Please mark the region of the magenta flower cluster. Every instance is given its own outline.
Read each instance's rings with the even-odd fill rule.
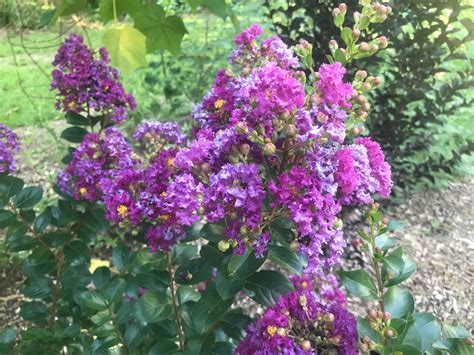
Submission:
[[[14,153],[18,152],[20,148],[20,145],[18,137],[13,131],[6,126],[0,123],[0,174],[8,174],[13,172],[16,168],[16,161],[14,157]]]
[[[335,285],[334,278],[327,279],[304,276],[292,278],[296,290],[281,296],[275,305],[267,309],[257,323],[249,326],[246,337],[237,347],[235,354],[239,355],[270,354],[303,354],[307,355],[325,353],[335,353],[343,355],[357,355],[357,328],[356,319],[347,310],[344,295]]]
[[[86,46],[82,37],[76,34],[71,34],[60,47],[53,61],[55,68],[52,73],[51,90],[57,90],[57,97],[56,108],[66,112],[83,113],[87,115],[107,115],[113,123],[121,124],[127,119],[128,111],[137,108],[133,95],[126,93],[122,85],[119,81],[120,76],[117,70],[109,65],[110,60],[104,47],[100,49],[97,58],[90,48]]]

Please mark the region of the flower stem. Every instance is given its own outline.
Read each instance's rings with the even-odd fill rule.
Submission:
[[[379,300],[379,305],[381,309],[382,312],[385,312],[384,297],[384,288],[382,280],[380,266],[379,261],[374,257],[376,256],[372,255],[371,256],[373,262],[373,266],[376,278]],[[371,225],[371,236],[372,250],[376,251],[375,250],[376,245],[375,240],[377,232],[373,223]]]
[[[176,292],[173,274],[172,261],[171,256],[171,252],[167,252],[167,258],[169,278],[169,285],[171,293],[172,301],[176,322],[176,327],[179,340],[179,350],[182,351],[184,350],[184,333],[182,329],[182,324],[176,297]]]

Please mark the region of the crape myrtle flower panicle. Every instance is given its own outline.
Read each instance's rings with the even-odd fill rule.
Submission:
[[[11,173],[16,170],[16,162],[14,158],[13,154],[19,151],[20,147],[20,143],[17,135],[10,129],[6,126],[0,123],[0,174],[6,173],[7,174]]]
[[[146,121],[138,125],[134,135],[134,139],[138,142],[148,145],[153,146],[160,146],[164,144],[172,144],[179,145],[184,141],[185,137],[181,130],[181,126],[179,124],[172,122],[166,122]]]
[[[232,52],[229,58],[229,62],[233,64],[243,64],[247,62],[253,62],[258,53],[255,43],[256,39],[264,32],[261,26],[257,24],[253,24],[248,28],[238,35],[234,39],[236,45],[236,49]]]
[[[66,112],[84,113],[89,114],[93,113],[109,115],[112,122],[119,124],[123,123],[127,118],[127,112],[136,108],[135,98],[130,94],[126,93],[122,85],[119,81],[120,76],[117,70],[109,65],[110,61],[105,48],[101,48],[96,57],[90,48],[85,45],[83,38],[79,35],[72,33],[64,42],[58,50],[53,62],[54,69],[52,73],[51,90],[57,90],[57,97],[56,108]]]
[[[343,77],[347,70],[338,62],[331,64],[322,64],[319,70],[319,78],[317,85],[322,97],[321,98],[326,105],[336,105],[343,108],[350,108],[351,106],[350,102],[353,90],[351,83],[343,83]]]
[[[276,62],[279,65],[286,69],[291,68],[296,68],[299,66],[299,62],[297,58],[289,47],[277,36],[272,36],[262,41],[261,46],[261,50],[262,54],[267,60]]]
[[[132,151],[131,147],[126,141],[122,133],[115,128],[111,127],[106,129],[102,136],[97,133],[90,133],[85,135],[83,140],[72,154],[72,159],[65,168],[58,175],[57,183],[62,192],[70,195],[77,200],[97,201],[101,199],[102,193],[98,183],[104,178],[108,177],[115,169],[120,168],[130,167],[135,164],[131,157]]]
[[[339,298],[342,292],[327,292],[323,295],[313,289],[323,287],[337,289],[333,286],[320,286],[320,282],[304,274],[303,278],[293,277],[292,281],[295,285],[295,290],[280,297],[277,304],[267,309],[262,316],[256,323],[249,326],[246,336],[238,346],[235,353],[239,355],[262,354],[304,354],[335,353],[343,355],[357,355],[357,325],[355,317],[348,312],[345,305],[345,300]]]

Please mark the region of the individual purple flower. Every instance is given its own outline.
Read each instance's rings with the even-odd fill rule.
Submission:
[[[271,234],[268,232],[264,232],[259,236],[258,236],[257,240],[253,243],[252,248],[254,250],[255,254],[256,257],[259,258],[263,257],[265,253],[268,249],[268,244],[271,238]]]
[[[11,173],[16,170],[16,162],[14,158],[13,154],[19,151],[20,147],[18,136],[11,130],[6,126],[0,123],[0,174],[6,173],[7,174]]]
[[[236,49],[232,52],[229,59],[230,63],[235,64],[241,64],[250,63],[254,62],[258,54],[258,49],[256,48],[255,41],[263,32],[263,30],[259,24],[253,24],[248,28],[238,35],[234,39],[236,45]]]
[[[127,94],[119,81],[120,76],[117,70],[109,65],[110,60],[104,47],[100,49],[97,59],[92,50],[85,45],[82,36],[72,33],[64,42],[58,50],[53,62],[55,68],[52,73],[51,90],[57,90],[57,97],[56,108],[66,112],[84,113],[88,115],[94,113],[98,114],[109,115],[111,122],[122,124],[127,118],[127,111],[136,109],[136,104],[134,98],[131,94]]]
[[[156,252],[158,250],[164,251],[166,252],[170,250],[172,246],[173,246],[183,238],[185,234],[184,229],[177,225],[158,225],[148,228],[145,237],[149,245],[152,252]]]
[[[351,83],[343,83],[343,77],[347,70],[338,62],[331,64],[322,64],[319,69],[319,79],[317,84],[322,96],[322,101],[327,105],[336,105],[342,108],[350,108],[351,106],[350,101],[353,91]]]
[[[239,355],[268,354],[304,354],[335,353],[343,355],[357,355],[357,325],[355,317],[348,312],[344,303],[340,303],[338,298],[332,298],[330,293],[323,295],[317,292],[313,287],[318,287],[319,283],[314,282],[309,276],[302,279],[294,278],[296,290],[280,297],[277,304],[268,308],[262,316],[256,323],[249,326],[246,336],[237,348],[235,354]]]
[[[379,144],[366,137],[362,138],[356,138],[355,143],[362,145],[367,149],[367,153],[370,165],[372,172],[372,174],[378,182],[379,186],[376,192],[383,197],[387,197],[390,195],[392,186],[393,184],[391,176],[391,169],[389,164],[385,161],[385,157],[383,152]]]
[[[138,142],[153,146],[162,146],[165,144],[173,144],[178,145],[182,143],[185,139],[185,135],[181,131],[181,127],[179,124],[172,122],[166,122],[146,121],[138,125],[134,135],[134,139]]]
[[[213,145],[213,141],[204,136],[199,136],[186,147],[179,150],[174,160],[174,165],[181,170],[190,172],[194,169],[198,168],[202,163],[207,163],[210,156],[212,147]]]
[[[256,39],[259,36],[263,33],[263,30],[261,26],[257,24],[253,24],[248,28],[238,35],[236,36],[234,40],[237,45],[245,45],[247,46],[252,44]]]
[[[276,62],[279,65],[286,69],[291,68],[296,68],[299,66],[299,62],[297,58],[294,54],[292,50],[277,36],[272,36],[262,41],[261,46],[261,51],[263,56],[267,58],[267,60]]]

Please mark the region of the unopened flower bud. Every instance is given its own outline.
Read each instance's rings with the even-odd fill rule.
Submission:
[[[342,11],[338,8],[334,8],[332,11],[332,16],[334,17],[338,16],[341,12]]]
[[[331,337],[328,339],[330,343],[336,346],[339,346],[341,341],[341,336],[337,335],[339,336],[335,336]]]
[[[378,328],[378,323],[374,321],[373,321],[369,323],[369,326],[372,328],[370,329],[377,330]]]
[[[368,52],[370,49],[369,44],[367,42],[363,42],[359,45],[359,49],[363,52]]]
[[[210,164],[208,163],[202,163],[200,166],[200,170],[204,173],[210,173],[211,169]]]
[[[307,340],[306,340],[301,343],[301,349],[304,351],[310,351],[311,349],[311,343]]]
[[[362,105],[367,102],[367,100],[363,95],[359,95],[358,97],[357,95],[356,102],[361,105]]]
[[[246,75],[250,74],[251,70],[251,68],[246,66],[246,68],[245,66],[242,70],[242,74]]]
[[[378,2],[376,2],[372,4],[372,9],[377,12],[378,11],[380,11],[382,5]]]
[[[384,312],[384,314],[383,318],[386,322],[387,321],[391,318],[391,314],[388,312]]]
[[[380,48],[387,48],[388,45],[388,41],[386,37],[384,36],[382,36],[378,38],[378,41]]]
[[[341,12],[346,12],[347,10],[347,5],[344,3],[340,3],[338,7]]]
[[[385,10],[386,15],[388,15],[392,13],[392,8],[390,6],[386,6],[386,12]]]
[[[357,40],[360,36],[361,35],[361,31],[358,29],[354,29],[352,32],[352,38],[353,40]]]
[[[323,318],[325,322],[330,323],[334,322],[335,318],[335,317],[332,313],[328,313],[326,314],[325,314]]]
[[[393,330],[389,329],[385,332],[385,336],[389,338],[390,338],[394,336],[394,334]]]
[[[361,16],[361,13],[356,11],[356,12],[353,13],[354,20],[356,21],[356,22],[360,20]]]
[[[382,81],[380,77],[375,77],[371,80],[371,84],[375,87],[378,87],[381,83]]]
[[[247,156],[250,152],[251,148],[249,144],[245,143],[240,146],[240,152],[245,156]]]
[[[271,155],[275,154],[276,150],[276,148],[274,144],[270,142],[266,143],[265,144],[263,147],[263,154],[268,156]]]
[[[377,311],[373,309],[369,311],[369,314],[368,314],[371,319],[376,319],[377,317]]]
[[[242,122],[238,122],[235,127],[237,133],[240,134],[249,134],[249,130],[246,124],[247,123]]]
[[[362,343],[360,346],[360,350],[365,353],[369,351],[369,348],[367,344],[366,343]]]
[[[300,305],[304,307],[305,306],[307,305],[307,299],[305,295],[300,295],[298,299]]]
[[[362,242],[358,239],[353,239],[351,242],[351,243],[356,249],[361,243]]]
[[[333,225],[333,228],[338,229],[336,230],[342,229],[343,225],[343,223],[342,219],[338,218],[336,218]]]
[[[300,246],[298,242],[297,241],[293,241],[290,245],[290,249],[293,251],[298,251]]]
[[[286,331],[285,328],[279,327],[277,330],[277,334],[281,336],[285,336],[286,335]]]
[[[336,40],[330,40],[329,43],[329,47],[334,50],[338,48],[338,44]]]
[[[319,114],[318,112],[317,119],[318,121],[323,124],[327,122],[328,118],[328,116],[321,112]]]
[[[369,91],[371,89],[371,85],[369,83],[365,82],[362,86],[362,89],[365,91]]]
[[[365,111],[369,111],[371,106],[370,105],[368,102],[366,102],[362,105],[362,109]]]
[[[379,320],[383,319],[383,312],[379,310],[378,312],[377,310],[377,319],[381,319]]]
[[[291,124],[286,127],[285,132],[287,137],[291,138],[295,137],[297,133],[297,129],[295,125],[294,125]]]
[[[379,46],[378,45],[373,43],[373,44],[370,45],[370,51],[373,52],[377,52],[379,50]]]
[[[245,226],[241,226],[240,229],[240,234],[242,235],[246,235],[248,232],[248,228]]]
[[[282,121],[287,122],[291,117],[291,113],[287,110],[285,110],[280,116],[281,120],[284,120]]]
[[[474,338],[472,337],[468,337],[470,338],[465,339],[466,344],[472,346],[474,346]]]
[[[218,248],[221,252],[225,252],[230,248],[230,244],[229,241],[225,240],[220,240],[218,243]]]
[[[362,340],[363,342],[368,344],[372,342],[371,341],[370,337],[366,336],[364,336]]]

